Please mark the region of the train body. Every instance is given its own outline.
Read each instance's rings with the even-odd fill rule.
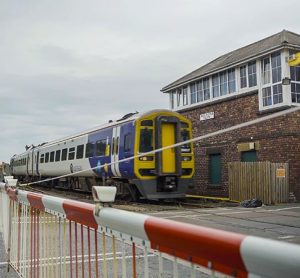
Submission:
[[[110,184],[117,185],[119,195],[129,193],[134,200],[140,197],[147,199],[160,199],[184,197],[188,187],[191,183],[194,172],[194,157],[192,144],[186,144],[179,147],[167,149],[157,153],[143,156],[122,162],[120,160],[149,152],[153,150],[177,143],[191,138],[191,122],[178,113],[167,110],[153,110],[146,113],[128,115],[120,120],[68,137],[28,148],[24,153],[13,156],[11,160],[12,174],[20,180],[24,182],[41,180],[73,173],[72,177],[64,177],[43,183],[48,186],[62,187],[72,189],[86,189],[90,190],[93,185]]]

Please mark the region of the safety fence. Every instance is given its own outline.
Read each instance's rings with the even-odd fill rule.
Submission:
[[[0,227],[2,231],[8,258],[8,264],[22,277],[36,278],[41,277],[205,277],[299,277],[300,269],[300,246],[271,240],[187,224],[107,207],[91,204],[45,195],[15,189],[0,183]]]

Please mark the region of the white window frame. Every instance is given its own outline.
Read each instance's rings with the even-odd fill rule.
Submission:
[[[284,100],[283,97],[284,95],[282,81],[283,76],[283,72],[282,55],[282,51],[276,51],[262,58],[261,59],[261,95],[260,93],[261,101],[261,110],[268,109],[274,107],[280,106],[284,104]],[[272,57],[275,53],[279,53],[280,55],[280,60],[281,66],[280,64],[281,72],[281,77],[278,82],[273,83],[273,74],[272,69],[273,71],[272,62]],[[269,59],[270,67],[270,76],[268,84],[264,82],[264,70],[263,66],[266,59]],[[274,87],[280,85],[281,85],[281,95],[282,101],[274,104]],[[270,104],[264,105],[264,94],[268,89],[268,98],[270,98]]]

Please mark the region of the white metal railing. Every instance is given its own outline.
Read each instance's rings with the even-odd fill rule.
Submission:
[[[91,204],[13,189],[4,184],[0,184],[0,225],[8,257],[8,264],[22,277],[182,277],[299,277],[300,269],[300,246],[271,240],[187,224],[107,207]]]

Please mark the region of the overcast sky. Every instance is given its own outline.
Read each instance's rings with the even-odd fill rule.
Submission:
[[[256,0],[249,1],[219,0],[122,0],[89,0],[85,1],[69,0],[28,0],[24,1],[0,0],[0,125],[1,129],[0,160],[9,162],[11,156],[24,151],[26,144],[38,144],[78,132],[106,122],[110,119],[117,119],[130,112],[141,111],[157,108],[168,108],[168,96],[161,93],[161,88],[202,65],[221,55],[286,29],[300,34],[300,23],[299,16],[300,4],[299,0],[272,1]]]

